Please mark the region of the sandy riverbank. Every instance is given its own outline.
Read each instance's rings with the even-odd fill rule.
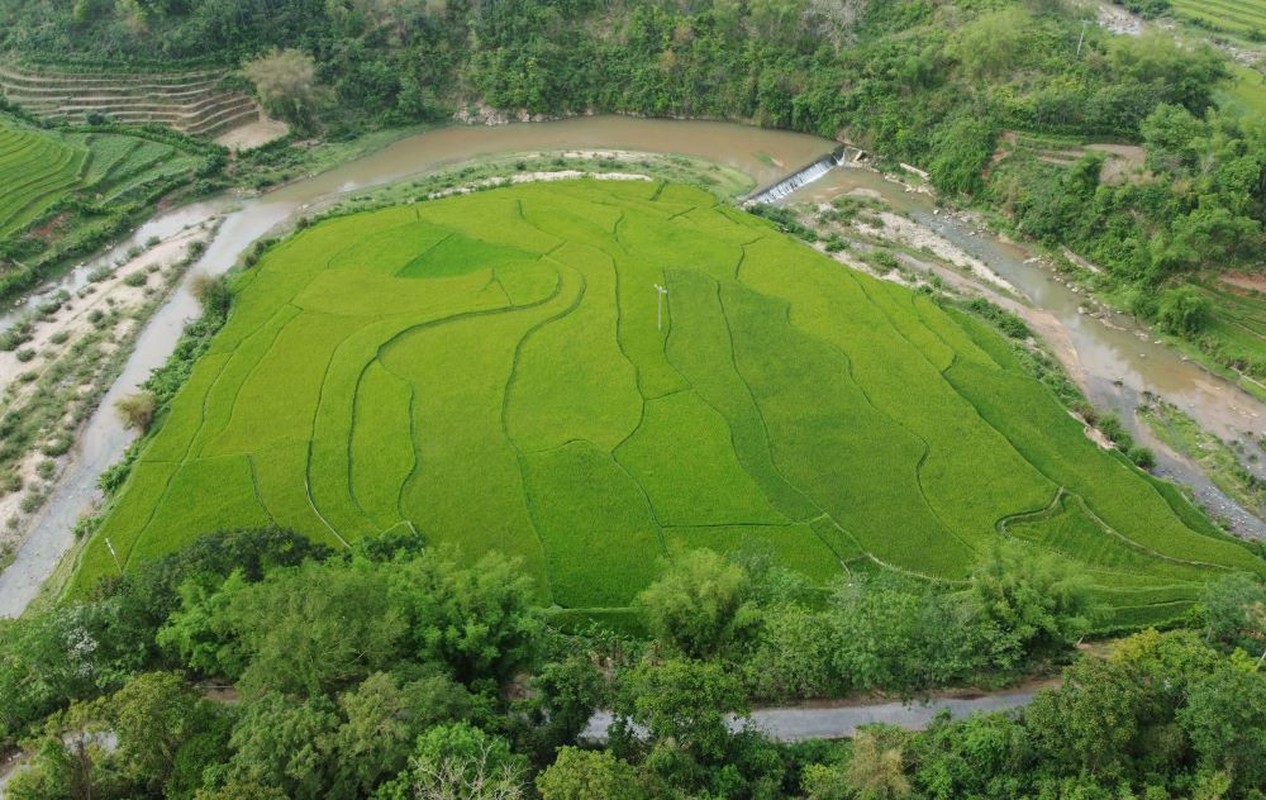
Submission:
[[[54,409],[56,436],[71,436],[65,447],[49,447],[49,438],[37,437],[10,464],[0,500],[0,563],[5,563],[27,535],[45,496],[74,457],[74,441],[88,415],[74,405],[93,405],[115,377],[110,363],[130,349],[149,311],[168,293],[185,266],[192,246],[207,244],[214,232],[215,223],[206,223],[179,232],[114,265],[96,270],[93,280],[73,294],[63,290],[52,291],[27,322],[29,338],[9,351],[0,351],[0,415],[30,415],[46,403],[64,403],[64,408]]]

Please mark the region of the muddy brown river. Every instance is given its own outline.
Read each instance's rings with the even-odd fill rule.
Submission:
[[[112,262],[132,246],[218,216],[224,219],[217,236],[180,286],[147,324],[123,373],[85,427],[73,459],[33,525],[13,564],[0,575],[0,616],[19,616],[74,543],[71,531],[76,519],[93,505],[98,475],[121,456],[135,434],[123,428],[113,411],[114,400],[132,392],[170,354],[185,323],[199,312],[188,286],[196,274],[219,274],[229,269],[254,241],[292,220],[319,202],[481,157],[544,150],[615,149],[696,156],[736,168],[764,187],[833,150],[835,143],[813,136],[753,128],[731,123],[654,120],[607,116],[486,128],[450,127],[406,138],[372,154],[256,198],[217,197],[158,215],[110,252],[63,277],[52,285],[77,289],[95,265]],[[1035,305],[1052,311],[1068,331],[1096,402],[1121,409],[1128,420],[1144,389],[1173,401],[1222,438],[1266,430],[1266,407],[1234,386],[1181,359],[1171,351],[1142,338],[1124,321],[1121,331],[1078,313],[1079,298],[1044,269],[1024,262],[1034,254],[970,230],[961,221],[935,214],[931,198],[911,193],[873,172],[840,168],[792,194],[785,202],[829,197],[862,185],[880,192],[897,208],[978,258],[1026,293]],[[1238,526],[1248,533],[1266,534],[1266,525],[1251,517]],[[1176,464],[1170,473],[1201,488],[1199,473],[1184,476]],[[17,312],[0,315],[0,327],[11,322]]]

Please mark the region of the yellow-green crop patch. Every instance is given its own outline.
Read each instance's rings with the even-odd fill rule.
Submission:
[[[1044,387],[1024,374],[994,332],[905,289],[855,274],[693,188],[646,183],[579,181],[511,188],[324,221],[273,250],[238,281],[235,310],[172,407],[78,566],[80,587],[114,568],[104,542],[108,536],[125,564],[180,546],[205,531],[269,519],[333,544],[408,525],[434,545],[457,545],[468,559],[494,548],[521,557],[549,602],[580,609],[623,607],[683,549],[758,547],[817,581],[850,571],[889,569],[946,581],[962,581],[1002,537],[1083,565],[1117,614],[1107,624],[1162,621],[1184,610],[1204,580],[1232,568],[1266,572],[1266,565],[1124,459],[1098,449]]]
[[[207,163],[206,157],[171,144],[125,134],[64,132],[41,129],[0,113],[0,251],[16,258],[0,258],[0,296],[30,287],[46,266],[71,253],[85,254],[123,231],[128,215],[149,209],[153,200],[190,181]]]

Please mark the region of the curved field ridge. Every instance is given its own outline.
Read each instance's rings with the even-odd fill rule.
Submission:
[[[234,313],[181,394],[80,564],[79,586],[112,568],[105,537],[128,563],[173,549],[207,530],[271,520],[333,545],[404,524],[473,558],[492,548],[520,557],[553,603],[583,609],[622,608],[682,550],[757,548],[815,579],[888,569],[936,580],[962,581],[1002,538],[1082,564],[1118,615],[1107,624],[1160,622],[1181,612],[1205,579],[1228,569],[1266,570],[1266,564],[1215,530],[1175,493],[1089,441],[1043,386],[1027,377],[994,333],[905,289],[852,273],[699,191],[675,186],[580,181],[517,187],[327,221],[287,241],[240,278]]]

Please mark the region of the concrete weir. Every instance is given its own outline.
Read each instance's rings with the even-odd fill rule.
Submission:
[[[832,169],[843,164],[860,162],[865,156],[865,152],[849,146],[841,146],[825,156],[799,169],[771,185],[758,189],[743,198],[743,206],[777,202],[803,186],[817,180],[828,173]]]

